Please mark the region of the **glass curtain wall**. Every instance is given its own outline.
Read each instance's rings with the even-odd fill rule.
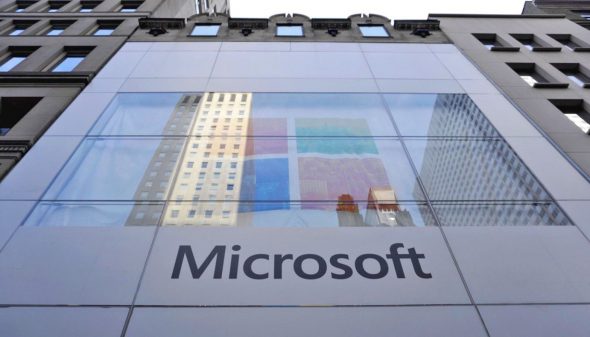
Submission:
[[[104,112],[25,222],[29,226],[239,226],[270,227],[379,227],[468,226],[569,225],[568,221],[541,185],[510,148],[467,95],[457,94],[219,93],[119,93]]]

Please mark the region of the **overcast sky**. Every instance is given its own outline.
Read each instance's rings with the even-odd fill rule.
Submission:
[[[255,17],[266,18],[274,14],[283,13],[301,13],[313,18],[347,17],[352,14],[361,13],[373,13],[383,15],[391,19],[426,19],[429,13],[467,13],[474,14],[478,13],[493,14],[520,14],[525,0],[403,0],[277,0],[230,0],[231,17]]]

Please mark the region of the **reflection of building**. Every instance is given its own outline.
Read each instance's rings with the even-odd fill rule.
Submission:
[[[360,214],[358,205],[350,194],[343,194],[338,197],[338,201],[336,210],[338,218],[338,223],[340,227],[352,227],[363,226],[365,225],[361,215]]]
[[[415,226],[410,214],[409,211],[402,209],[397,201],[397,198],[393,189],[385,189],[371,188],[369,191],[367,209],[365,217],[366,224],[370,226],[388,226],[392,227],[399,226]]]
[[[251,110],[252,93],[208,93],[199,106],[189,135],[198,135],[189,138],[179,163],[174,182],[171,188],[170,200],[174,200],[166,209],[162,224],[169,225],[201,224],[206,225],[236,225],[243,168],[243,160],[245,153],[249,119]]]
[[[177,165],[184,141],[176,136],[185,135],[188,128],[193,122],[194,116],[201,97],[200,95],[184,95],[176,105],[167,122],[162,131],[162,134],[168,137],[162,139],[149,164],[134,196],[134,200],[145,201],[158,201],[167,200],[170,182]],[[129,216],[126,225],[152,225],[158,222],[161,210],[147,205],[139,204],[134,207]]]

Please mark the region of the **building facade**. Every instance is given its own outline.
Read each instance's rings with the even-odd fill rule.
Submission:
[[[356,15],[342,19],[311,19],[301,15],[276,15],[268,19],[237,19],[222,15],[201,14],[186,18],[148,17],[0,184],[0,335],[133,337],[168,336],[469,336],[584,336],[590,329],[590,248],[587,210],[590,205],[590,183],[583,169],[537,120],[471,56],[452,29],[480,24],[490,29],[464,34],[490,34],[492,27],[475,17],[474,22],[434,15],[430,20],[396,21],[377,15]],[[561,112],[564,123],[575,123]],[[529,87],[515,81],[523,92]]]

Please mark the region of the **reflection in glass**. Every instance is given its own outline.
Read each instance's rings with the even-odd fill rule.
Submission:
[[[545,202],[541,203],[499,204],[433,204],[433,206],[443,226],[528,226],[551,225],[572,225],[564,214],[553,202]]]
[[[299,24],[300,25],[277,25],[276,30],[276,36],[293,37],[304,36],[303,27],[303,26]]]
[[[46,194],[43,199],[48,200],[163,200],[185,139],[171,138],[87,138],[81,145],[59,175]]]
[[[489,137],[499,137],[494,128],[479,109],[467,95],[463,94],[386,94],[385,99],[402,136],[466,136]]]
[[[70,72],[74,70],[85,58],[84,56],[66,56],[50,71],[55,72]]]
[[[504,141],[497,139],[458,140],[444,139],[430,139],[426,140],[406,140],[407,148],[421,178],[429,198],[433,200],[550,200],[549,196],[531,173],[508,145]]]
[[[359,28],[363,37],[389,37],[389,33],[388,33],[383,25],[359,25]]]
[[[375,203],[359,202],[344,199],[337,202],[315,202],[311,203],[293,202],[286,203],[286,207],[276,207],[273,202],[169,202],[167,207],[169,215],[163,219],[162,226],[228,226],[251,227],[302,227],[306,228],[335,227],[418,227],[435,225],[433,217],[426,205],[413,203],[399,203],[384,205],[376,208]]]
[[[217,36],[220,26],[220,24],[197,24],[199,25],[195,25],[190,35],[193,36]]]
[[[116,96],[107,108],[90,132],[91,135],[120,135],[124,136],[137,135],[187,135],[201,97],[200,95],[182,95],[178,93],[123,93]]]
[[[112,227],[117,226],[154,225],[158,224],[164,207],[163,203],[159,204],[149,203],[139,204],[129,203],[65,202],[40,202],[25,222],[23,226],[73,226],[78,227],[95,226]],[[137,209],[133,217],[130,217],[132,209]]]

